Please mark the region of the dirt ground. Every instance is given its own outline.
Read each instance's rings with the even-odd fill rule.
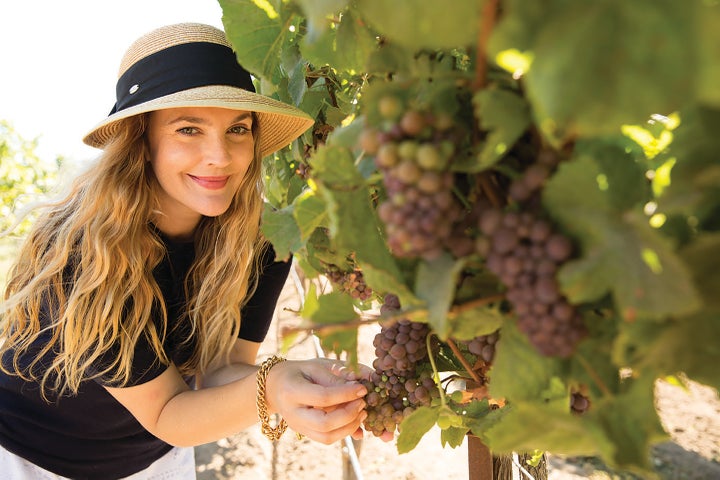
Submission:
[[[460,480],[468,478],[468,461],[467,442],[455,449],[441,447],[438,431],[434,430],[425,436],[417,448],[406,454],[398,455],[394,442],[386,443],[370,435],[358,442],[341,442],[328,446],[305,439],[299,440],[290,431],[274,444],[262,436],[258,428],[253,428],[232,437],[196,448],[198,480]],[[660,480],[720,480],[720,402],[717,392],[707,387],[691,382],[689,388],[685,389],[658,381],[657,388],[658,407],[662,421],[672,440],[654,447],[653,454],[654,467]],[[587,478],[598,480],[623,480],[640,478],[627,473],[611,471],[595,458],[565,458],[549,455],[549,480],[575,480]],[[277,352],[282,329],[300,322],[295,312],[301,307],[297,278],[291,275],[281,297],[276,317],[267,340],[261,348],[261,359]],[[316,355],[315,343],[310,337],[294,345],[287,354],[288,358],[310,358]],[[376,330],[371,326],[359,331],[361,347],[370,345]],[[360,361],[371,364],[373,352],[366,348],[359,351]]]

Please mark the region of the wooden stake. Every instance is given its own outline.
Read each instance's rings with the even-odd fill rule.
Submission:
[[[468,452],[469,480],[493,480],[493,457],[488,447],[481,441],[479,437],[472,435],[468,435]]]

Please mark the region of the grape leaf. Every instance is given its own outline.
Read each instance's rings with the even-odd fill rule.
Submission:
[[[265,78],[276,84],[280,77],[280,63],[283,47],[288,40],[290,33],[288,29],[283,27],[283,23],[278,13],[266,1],[263,8],[256,2],[252,0],[219,0],[223,13],[223,25],[229,41],[234,47],[239,63],[247,70],[256,76]]]
[[[671,113],[693,98],[696,69],[692,44],[693,14],[684,3],[673,0],[606,0],[601,2],[575,2],[546,20],[533,45],[534,60],[526,76],[528,96],[541,129],[552,138],[565,139],[576,136],[594,136],[618,132],[621,125],[640,123],[654,113]]]
[[[460,340],[470,340],[478,336],[491,334],[501,327],[504,319],[504,314],[496,307],[481,306],[466,310],[462,310],[459,314],[448,317],[448,336]]]
[[[599,451],[611,466],[633,470],[640,474],[647,475],[652,469],[649,463],[651,445],[667,438],[655,409],[654,396],[654,376],[644,376],[633,380],[626,380],[629,384],[626,392],[618,395],[603,397],[595,400],[586,414],[593,426],[601,429],[595,431]]]
[[[720,110],[698,107],[682,111],[680,125],[674,132],[674,138],[667,152],[661,157],[666,160],[675,159],[670,175],[670,185],[666,187],[658,201],[659,210],[666,213],[679,213],[689,216],[694,216],[703,221],[710,220],[720,206],[720,166],[717,160],[717,153],[720,148],[720,139],[717,134],[720,124]]]
[[[440,438],[441,436],[441,444],[443,447],[448,446],[455,448],[463,444],[469,428],[453,427],[441,430]]]
[[[415,448],[422,438],[435,424],[439,415],[440,407],[427,407],[423,406],[418,408],[408,416],[404,418],[400,425],[400,433],[397,439],[397,450],[400,454],[409,452]]]
[[[614,350],[616,361],[631,366],[634,370],[660,376],[675,374],[682,372],[697,381],[720,388],[720,373],[717,367],[720,362],[720,347],[714,340],[720,333],[720,313],[711,311],[666,321],[661,324],[648,324],[643,322],[623,323]]]
[[[434,259],[421,262],[417,271],[415,290],[416,295],[427,304],[428,312],[427,320],[433,331],[442,340],[446,340],[449,332],[448,312],[453,300],[458,277],[464,265],[464,261],[455,259],[446,252]]]
[[[429,2],[425,0],[406,0],[402,2],[390,2],[383,0],[362,0],[356,3],[361,16],[383,36],[414,51],[425,48],[430,49],[455,48],[471,45],[476,43],[479,13],[479,2],[472,0],[455,0],[450,8],[440,2]]]
[[[474,172],[483,170],[492,166],[503,157],[528,127],[530,122],[530,114],[527,102],[517,94],[511,91],[491,88],[478,91],[473,98],[476,118],[479,119],[481,128],[490,132],[486,139],[478,158],[473,163],[473,167],[463,171]]]
[[[506,405],[503,409],[505,414],[500,422],[487,426],[482,436],[488,446],[497,453],[508,453],[520,451],[531,451],[537,449],[559,454],[572,455],[595,455],[599,450],[598,444],[603,444],[606,440],[601,436],[596,436],[592,425],[573,415],[568,412],[560,412],[555,408],[531,401],[520,401]],[[608,444],[604,448],[611,448]]]
[[[297,251],[302,248],[303,244],[300,230],[294,218],[292,206],[277,210],[266,204],[263,212],[261,229],[263,234],[273,245],[278,259],[287,259],[292,253]]]
[[[328,145],[318,149],[312,158],[312,164],[315,178],[323,182],[330,188],[341,189],[347,191],[358,189],[364,186],[364,179],[359,173],[354,165],[354,160],[349,149],[334,145],[330,146]]]
[[[698,64],[699,68],[697,94],[701,103],[709,104],[720,108],[720,91],[717,80],[720,76],[720,66],[716,60],[720,57],[720,31],[717,27],[720,23],[720,4],[716,3],[695,1],[691,3],[692,8],[696,8],[696,14],[694,18],[695,26],[693,30],[696,34],[694,45],[698,47]]]
[[[520,51],[527,51],[531,49],[539,32],[547,22],[574,2],[574,0],[535,0],[531,2],[524,0],[506,0],[503,4],[503,13],[498,20],[490,38],[489,51],[495,60],[501,52],[513,49]]]
[[[691,272],[703,301],[706,308],[716,311],[720,311],[720,276],[717,272],[720,272],[720,233],[707,233],[706,235],[697,237],[680,251],[680,255]]]
[[[305,58],[312,64],[317,66],[332,65],[334,69],[340,71],[344,70],[351,74],[362,72],[371,54],[377,47],[377,41],[373,34],[364,26],[360,23],[354,12],[350,11],[342,15],[339,25],[326,29],[316,37],[306,36],[301,43],[301,50]]]
[[[341,11],[346,7],[348,0],[297,0],[307,19],[307,33],[305,38],[314,41],[329,29],[329,17]]]
[[[575,387],[583,386],[587,387],[591,396],[603,394],[605,391],[618,392],[620,379],[618,365],[629,365],[625,363],[614,363],[613,352],[614,344],[618,331],[618,324],[622,321],[610,312],[606,312],[603,316],[594,310],[586,311],[581,311],[585,323],[590,334],[580,342],[577,348],[576,354],[569,359],[568,383]],[[648,324],[655,325],[654,321]]]
[[[313,191],[307,188],[304,193],[297,197],[294,202],[294,206],[293,215],[299,228],[302,240],[306,241],[315,230],[316,228],[327,225],[327,214],[325,210],[325,204],[322,198]]]
[[[595,160],[585,155],[562,165],[545,187],[543,202],[550,213],[581,245],[581,257],[564,265],[558,275],[563,291],[573,304],[597,300],[610,291],[624,318],[662,318],[667,315],[688,313],[698,308],[701,304],[689,273],[668,242],[658,231],[651,228],[645,216],[631,211],[623,212],[614,208],[617,203],[610,198],[612,190],[607,187],[608,177]]]
[[[541,356],[528,342],[526,337],[517,329],[514,320],[507,320],[501,329],[501,340],[497,343],[489,387],[490,393],[493,398],[507,398],[511,403],[524,400],[531,401],[546,401],[557,400],[556,390],[553,386],[562,372],[562,361],[553,358]],[[552,397],[548,397],[549,392]]]
[[[303,307],[302,314],[303,318],[307,319],[318,325],[340,325],[355,322],[358,316],[354,309],[352,298],[340,292],[332,292],[327,294],[319,296],[316,301],[310,302],[306,301]],[[357,365],[357,329],[341,327],[336,330],[323,330],[319,335],[322,347],[340,356],[343,351],[348,352],[348,362],[352,365]]]

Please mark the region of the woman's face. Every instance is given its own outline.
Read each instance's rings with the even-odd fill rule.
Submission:
[[[186,107],[154,111],[149,116],[147,135],[149,143],[151,165],[159,184],[160,215],[155,219],[157,227],[167,235],[178,238],[191,237],[202,216],[218,216],[228,209],[254,157],[254,141],[252,133],[253,116],[250,112],[211,107]]]

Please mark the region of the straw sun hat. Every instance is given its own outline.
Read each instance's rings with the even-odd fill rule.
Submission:
[[[116,103],[108,117],[96,126],[83,139],[85,143],[93,147],[102,148],[113,138],[121,120],[144,112],[177,107],[218,107],[255,112],[259,127],[259,149],[263,157],[286,146],[314,124],[313,119],[297,108],[256,93],[249,73],[238,64],[235,55],[223,31],[208,25],[193,23],[183,23],[159,28],[141,37],[132,44],[121,61],[116,89]]]

